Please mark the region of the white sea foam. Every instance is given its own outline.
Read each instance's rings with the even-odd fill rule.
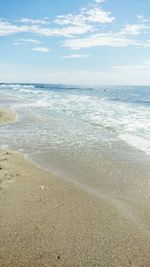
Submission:
[[[125,92],[121,96],[121,101],[118,100],[118,96],[113,90],[113,95],[112,99],[106,95],[100,97],[96,94],[97,95],[89,95],[84,92],[80,89],[77,93],[72,91],[55,90],[43,90],[39,88],[37,89],[32,85],[25,85],[18,84],[14,85],[9,85],[9,88],[13,88],[13,91],[9,90],[10,94],[18,96],[23,97],[23,101],[19,103],[13,105],[13,107],[18,109],[29,108],[34,110],[36,107],[36,114],[40,114],[42,108],[42,114],[48,121],[49,111],[50,111],[70,119],[75,119],[88,124],[92,127],[98,129],[99,132],[104,131],[109,133],[109,136],[120,139],[126,142],[130,145],[149,154],[150,148],[149,149],[150,135],[150,108],[147,106],[141,106],[139,105],[135,106],[132,102],[124,101],[123,100],[126,95]],[[134,92],[134,98],[133,99],[138,97],[138,93]],[[117,101],[113,101],[116,97]],[[143,100],[147,98],[144,96]],[[95,138],[93,135],[93,139]]]
[[[30,85],[16,84],[10,84],[9,87],[15,90],[18,90],[23,88],[27,89],[31,89],[34,88],[34,85]]]
[[[148,155],[150,155],[150,140],[148,140],[145,138],[143,138],[134,134],[128,133],[123,133],[125,134],[120,134],[119,137],[130,145],[140,150],[141,151],[145,152]]]
[[[30,94],[34,93],[38,93],[32,90],[20,88],[18,89],[20,92],[27,93],[32,93]]]
[[[29,104],[28,105],[28,106],[35,107],[46,108],[50,106],[50,105],[46,100],[42,99],[43,100],[39,100],[33,103]]]

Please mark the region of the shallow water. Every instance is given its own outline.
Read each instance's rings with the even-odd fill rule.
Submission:
[[[9,107],[17,113],[17,121],[11,125],[0,126],[0,147],[6,148],[21,152],[25,154],[31,159],[39,165],[50,170],[67,179],[87,190],[114,203],[129,215],[134,218],[143,227],[146,219],[142,213],[145,208],[145,215],[148,211],[150,196],[150,133],[150,88],[146,87],[100,88],[76,88],[63,86],[43,85],[13,85],[0,85],[0,106]],[[140,215],[137,211],[137,207],[141,207]],[[136,214],[136,219],[132,214]]]

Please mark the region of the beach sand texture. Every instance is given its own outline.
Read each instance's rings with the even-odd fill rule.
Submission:
[[[10,123],[14,121],[15,121],[16,117],[15,113],[12,112],[8,110],[4,109],[1,109],[0,107],[0,124],[3,124]]]
[[[18,153],[13,153],[9,151],[0,150],[0,267],[39,267],[43,266],[48,267],[63,266],[61,267],[96,266],[114,266],[118,267],[129,266],[133,266],[150,267],[150,242],[148,237],[144,236],[135,225],[124,217],[117,208],[101,199],[95,197],[87,192],[83,191],[69,183],[47,171],[41,169]]]

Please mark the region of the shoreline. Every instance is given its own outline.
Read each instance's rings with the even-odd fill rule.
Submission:
[[[124,218],[118,209],[110,205],[103,200],[96,197],[53,175],[53,174],[38,167],[28,160],[21,154],[0,150],[0,172],[1,182],[0,199],[1,203],[0,208],[0,233],[1,237],[0,242],[0,267],[11,266],[9,267],[42,266],[65,266],[63,267],[81,266],[150,266],[150,256],[149,254],[150,242],[136,227],[132,222]]]
[[[47,170],[40,167],[24,155],[20,153],[0,149],[0,243],[0,267],[27,267],[25,266],[39,267],[43,266],[48,267],[52,266],[67,267],[71,267],[84,266],[88,267],[95,266],[105,267],[118,266],[139,266],[150,267],[150,256],[149,252],[150,246],[150,239],[137,226],[134,222],[125,217],[119,208],[77,186],[72,183],[61,178]],[[2,124],[14,122],[16,117],[12,112],[0,108],[3,116]]]

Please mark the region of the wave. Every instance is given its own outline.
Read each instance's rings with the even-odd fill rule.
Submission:
[[[149,140],[145,138],[134,134],[128,133],[124,133],[119,135],[120,139],[124,141],[129,144],[129,145],[134,147],[141,151],[145,152],[148,155],[150,155],[150,140]]]
[[[31,87],[22,87],[24,88],[20,88],[16,89],[20,92],[25,93],[37,94],[41,94],[43,92],[40,91],[28,89],[29,88],[33,88]]]
[[[35,88],[34,84],[26,84],[14,83],[10,84],[6,83],[0,83],[0,87],[10,88],[14,89],[25,88]]]
[[[148,106],[143,104],[145,102],[149,100],[148,90],[143,91],[135,88],[131,92],[119,89],[109,89],[104,92],[104,88],[98,90],[87,88],[87,90],[80,88],[71,87],[70,91],[68,86],[55,85],[27,84],[9,84],[0,86],[7,86],[9,93],[13,95],[22,97],[21,102],[17,104],[13,103],[13,107],[17,109],[29,108],[34,110],[36,107],[36,114],[42,112],[43,116],[48,116],[50,110],[55,115],[61,114],[60,115],[70,119],[75,119],[88,125],[94,129],[98,129],[98,131],[106,131],[113,137],[124,141],[130,145],[149,154],[150,152],[149,142],[150,116],[150,110]],[[142,105],[135,105],[140,97]]]

